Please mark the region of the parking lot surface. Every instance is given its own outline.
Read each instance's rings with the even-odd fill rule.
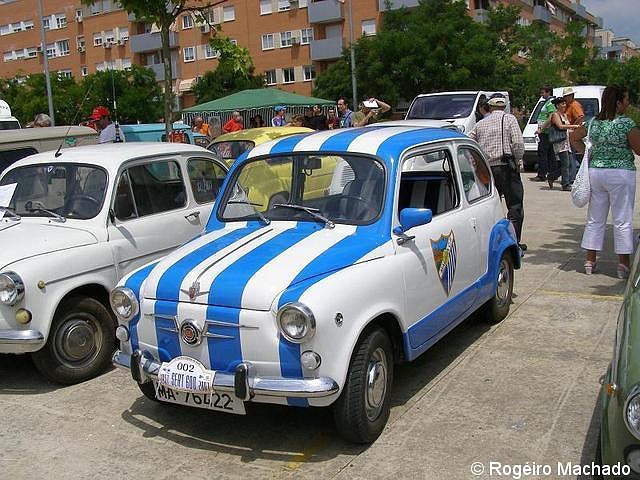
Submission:
[[[382,436],[370,447],[349,445],[337,436],[329,410],[287,408],[267,405],[248,405],[246,417],[157,404],[144,398],[126,372],[114,369],[81,385],[62,387],[47,382],[36,371],[28,357],[0,356],[0,479],[67,478],[206,479],[215,478],[323,478],[356,479],[388,478],[445,479],[490,478],[486,473],[475,477],[470,470],[475,461],[487,466],[490,461],[513,464],[591,463],[594,457],[599,415],[597,404],[599,377],[605,373],[611,354],[612,337],[625,283],[617,278],[610,225],[606,245],[609,252],[598,260],[600,272],[589,277],[582,273],[583,255],[579,247],[586,211],[572,206],[569,193],[527,180],[532,174],[524,174],[526,215],[523,239],[529,246],[521,271],[516,272],[515,297],[509,317],[493,328],[470,318],[415,362],[396,368],[391,418]]]

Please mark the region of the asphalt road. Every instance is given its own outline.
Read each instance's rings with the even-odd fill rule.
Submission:
[[[113,370],[85,384],[67,387],[52,385],[39,376],[28,357],[0,356],[0,479],[106,479],[315,478],[366,479],[378,478],[441,479],[492,478],[486,473],[474,477],[470,467],[477,461],[486,469],[490,461],[512,464],[590,463],[594,456],[598,418],[598,381],[610,360],[612,335],[625,283],[615,277],[616,259],[611,252],[599,259],[600,273],[587,278],[581,271],[583,260],[579,245],[586,211],[572,207],[568,193],[526,180],[534,174],[524,174],[526,215],[524,241],[530,245],[521,270],[516,273],[515,301],[508,319],[493,327],[468,320],[412,364],[403,365],[396,370],[391,418],[382,436],[368,448],[346,444],[335,434],[330,411],[249,404],[248,415],[243,417],[153,403],[143,397],[125,371]],[[611,230],[609,226],[607,249],[612,252]]]

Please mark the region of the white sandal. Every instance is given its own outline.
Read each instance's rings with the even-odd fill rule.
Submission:
[[[617,275],[619,279],[624,279],[628,278],[630,271],[629,267],[623,264],[618,264],[617,271]]]
[[[586,260],[584,264],[585,272],[586,275],[591,275],[592,273],[596,271],[596,262],[594,261],[590,261]]]

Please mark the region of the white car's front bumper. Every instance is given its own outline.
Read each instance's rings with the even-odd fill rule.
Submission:
[[[0,330],[0,353],[25,353],[37,351],[45,344],[45,339],[42,333],[37,330]]]

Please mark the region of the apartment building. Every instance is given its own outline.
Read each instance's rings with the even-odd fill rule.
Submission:
[[[275,0],[228,0],[210,10],[208,23],[200,24],[192,14],[181,15],[173,26],[170,41],[173,81],[182,106],[190,106],[195,100],[191,90],[196,79],[206,71],[215,69],[218,54],[207,44],[213,33],[210,24],[221,27],[221,34],[249,49],[258,73],[264,73],[267,85],[302,94],[310,94],[316,74],[341,56],[343,49],[349,45],[349,12],[351,8],[354,38],[376,34],[381,18],[388,4],[393,9],[418,6],[418,0]],[[47,0],[44,4],[42,23],[46,34],[46,45],[41,47],[37,0],[0,0],[0,51],[4,58],[0,65],[0,77],[6,78],[42,72],[44,55],[48,57],[50,70],[62,75],[79,78],[95,71],[126,68],[134,63],[151,68],[159,81],[165,78],[160,58],[160,35],[155,26],[143,23],[126,13],[115,0],[98,0],[90,7],[82,6],[79,0]],[[521,24],[540,22],[561,33],[567,20],[578,17],[588,22],[584,34],[592,40],[602,20],[588,13],[578,0],[500,0],[503,4],[515,4],[522,8]],[[478,21],[487,21],[489,8],[499,0],[467,0],[470,15]]]
[[[631,39],[624,37],[616,37],[613,31],[606,29],[597,29],[595,43],[599,50],[601,58],[622,62],[633,57],[640,56],[640,48]]]

